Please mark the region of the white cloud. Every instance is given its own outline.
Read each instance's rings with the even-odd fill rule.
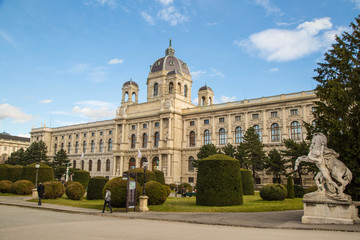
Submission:
[[[100,5],[101,6],[108,6],[113,9],[117,7],[117,3],[116,0],[89,0],[85,1],[86,6],[87,5],[98,6]]]
[[[158,12],[158,15],[159,19],[164,20],[170,23],[170,25],[175,26],[180,23],[183,23],[189,21],[189,17],[182,14],[178,12],[178,10],[173,6],[169,6],[171,7],[164,8]]]
[[[354,3],[356,8],[359,9],[360,9],[360,0],[349,0]]]
[[[107,62],[109,64],[121,64],[125,61],[123,59],[119,59],[115,58],[116,59],[112,59]]]
[[[142,10],[141,15],[145,20],[147,22],[151,25],[154,25],[155,24],[155,20],[154,19],[151,15],[144,11],[143,12]]]
[[[223,78],[225,77],[225,75],[217,70],[217,69],[212,68],[210,69],[211,71],[210,76],[214,77],[218,77]]]
[[[279,68],[275,67],[276,68],[272,68],[268,71],[272,73],[275,72],[279,71]]]
[[[236,98],[236,96],[229,97],[227,96],[221,96],[220,100],[222,101],[220,102],[231,102],[235,100]]]
[[[197,80],[201,78],[201,76],[205,74],[206,72],[207,71],[200,70],[198,71],[192,71],[191,73],[192,79]]]
[[[274,13],[282,15],[282,14],[281,10],[277,7],[270,3],[270,0],[254,0],[255,4],[256,4],[264,8],[267,12],[267,14],[271,14]]]
[[[46,99],[48,100],[44,100],[40,101],[40,103],[45,104],[47,104],[53,102],[53,100],[51,99]]]
[[[330,47],[335,32],[336,34],[344,28],[337,28],[336,30],[326,31],[332,28],[332,24],[329,17],[325,18],[317,19],[313,21],[305,22],[297,26],[297,28],[292,30],[282,29],[269,29],[258,33],[252,34],[247,40],[234,41],[235,45],[242,48],[250,53],[254,53],[267,60],[268,61],[289,61],[298,59],[315,52],[320,51],[325,48]]]
[[[88,76],[89,78],[92,82],[99,83],[105,82],[109,79],[107,77],[108,73],[101,67],[96,67],[98,68],[93,68],[89,74],[88,72]]]
[[[30,138],[30,134],[19,134],[16,136],[23,137]]]
[[[0,36],[3,40],[12,45],[15,47],[16,47],[16,43],[15,42],[12,38],[11,36],[0,30]]]
[[[192,100],[192,103],[196,105],[198,105],[198,98],[196,98]]]
[[[208,26],[215,26],[219,24],[216,22],[209,22],[205,24]]]
[[[163,5],[165,5],[165,6],[173,3],[173,0],[156,0],[159,2]]]
[[[77,64],[75,65],[65,71],[68,73],[75,74],[82,73],[90,69],[90,66],[87,64]]]
[[[76,106],[70,111],[74,114],[75,114],[87,117],[89,117],[93,120],[97,120],[102,119],[108,117],[113,117],[115,113],[116,108],[117,107],[112,104],[107,102],[99,101],[95,101],[89,100],[91,101],[83,101],[75,103]]]
[[[3,120],[7,118],[15,120],[13,121],[15,122],[25,122],[33,119],[35,118],[31,115],[25,113],[19,108],[6,103],[2,104],[0,104],[0,120]]]

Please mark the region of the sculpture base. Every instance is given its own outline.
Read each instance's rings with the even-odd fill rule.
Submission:
[[[148,196],[140,196],[140,198],[139,209],[137,209],[141,212],[145,212],[149,211],[148,204]]]
[[[32,199],[37,199],[38,197],[38,195],[37,188],[33,188],[35,189],[32,189]]]
[[[358,215],[358,209],[352,201],[348,201],[344,202],[332,200],[327,198],[324,193],[320,192],[315,192],[304,195],[303,204],[304,202],[304,215],[302,218],[302,223],[305,224],[354,224],[359,220]]]

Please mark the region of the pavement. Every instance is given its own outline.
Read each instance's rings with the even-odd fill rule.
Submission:
[[[243,212],[221,213],[218,212],[214,213],[176,212],[155,212],[151,211],[147,212],[115,212],[111,213],[107,212],[103,213],[99,210],[58,205],[44,203],[39,207],[36,202],[26,201],[32,198],[28,196],[0,196],[0,205],[34,208],[41,210],[64,212],[76,214],[83,214],[117,218],[137,219],[156,220],[160,221],[181,222],[198,224],[215,225],[256,228],[275,229],[319,230],[332,231],[360,232],[360,225],[359,223],[352,225],[333,225],[335,224],[325,225],[301,224],[301,218],[303,215],[303,210],[269,212],[255,212],[247,213]]]

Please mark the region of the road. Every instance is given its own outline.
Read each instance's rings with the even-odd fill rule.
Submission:
[[[302,240],[306,239],[327,240],[343,240],[360,239],[360,233],[356,232],[321,231],[309,230],[273,229],[246,228],[240,227],[219,226],[150,220],[130,219],[113,217],[109,214],[99,216],[80,214],[75,214],[18,207],[0,205],[0,240],[43,240],[47,239],[55,240],[59,239],[74,240],[103,240],[115,239],[120,240],[124,239],[160,240],[164,239],[179,240],[197,240],[201,239],[212,240],[229,240],[233,239],[250,240],[273,240]]]

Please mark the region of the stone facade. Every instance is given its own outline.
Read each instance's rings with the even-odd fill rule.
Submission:
[[[0,164],[3,164],[8,158],[11,154],[12,153],[22,148],[25,150],[30,146],[30,138],[14,136],[12,136],[8,134],[1,133],[0,136]]]
[[[149,169],[158,169],[165,173],[166,183],[178,183],[183,182],[196,183],[196,172],[192,165],[197,153],[202,145],[212,143],[219,147],[223,147],[227,142],[236,145],[240,143],[247,128],[254,127],[258,132],[266,150],[273,148],[279,149],[284,147],[280,140],[290,138],[300,142],[307,136],[302,121],[313,122],[312,112],[314,107],[314,101],[318,100],[313,91],[302,92],[219,104],[213,104],[214,94],[212,89],[206,85],[198,90],[199,106],[194,105],[191,101],[191,92],[192,82],[190,72],[186,64],[175,56],[175,50],[170,46],[166,49],[165,56],[157,60],[151,67],[147,82],[147,102],[138,104],[139,87],[133,80],[124,83],[121,106],[117,109],[115,118],[111,120],[54,128],[41,127],[31,129],[31,141],[43,140],[49,148],[49,156],[53,157],[55,152],[62,148],[67,150],[72,163],[76,163],[77,168],[89,170],[92,176],[102,176],[117,177],[130,168],[143,166],[143,162],[148,162]],[[260,185],[272,183],[272,176],[260,171],[257,181]],[[313,184],[311,175],[303,179],[305,185]]]

